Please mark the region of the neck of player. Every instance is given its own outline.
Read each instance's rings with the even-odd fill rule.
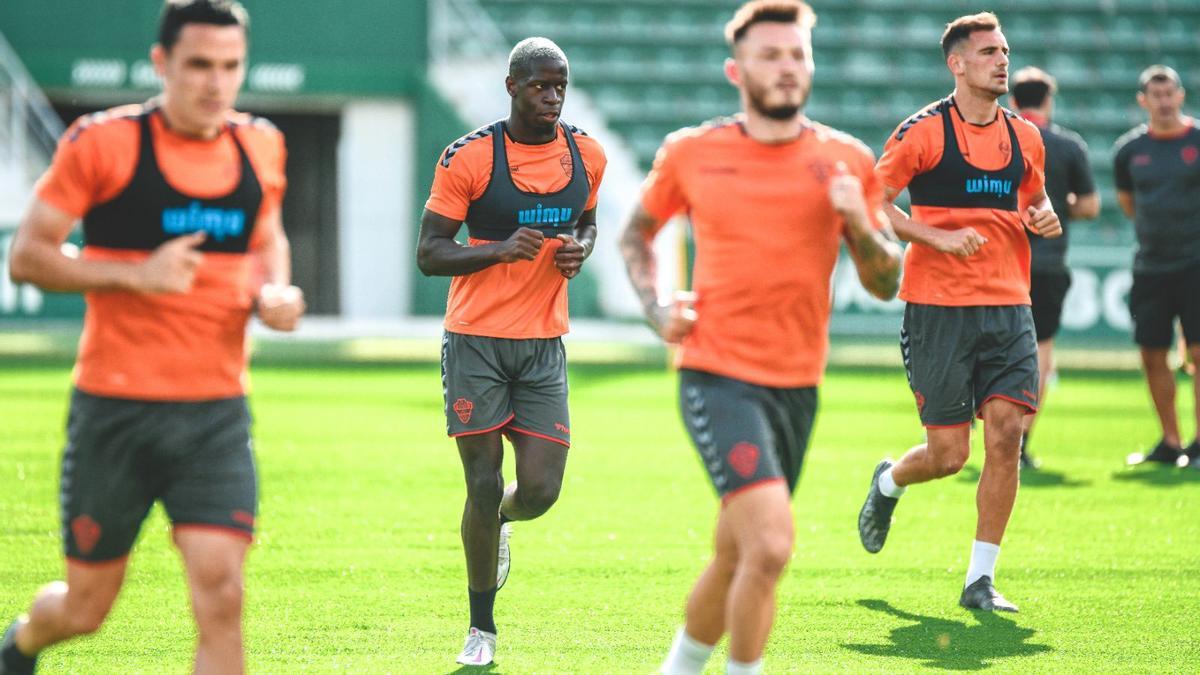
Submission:
[[[780,144],[790,142],[799,138],[806,124],[806,118],[802,113],[798,113],[792,118],[780,120],[768,117],[758,113],[748,108],[744,108],[745,112],[744,128],[748,136],[758,142],[766,144]]]
[[[189,125],[179,113],[171,104],[168,98],[164,96],[161,100],[160,110],[165,127],[173,133],[182,136],[199,140],[213,140],[220,134],[221,128],[220,124],[209,126],[201,126]]]
[[[508,135],[514,142],[527,145],[537,145],[549,143],[555,140],[557,136],[557,122],[546,127],[526,123],[515,113],[509,116],[505,123],[505,127]]]
[[[985,94],[977,91],[970,87],[956,87],[954,94],[955,103],[963,119],[970,124],[981,125],[989,124],[996,119],[998,108],[997,97],[989,92]]]
[[[1188,124],[1188,118],[1181,113],[1165,118],[1151,117],[1149,124],[1150,130],[1157,135],[1170,135],[1178,133],[1184,129]]]

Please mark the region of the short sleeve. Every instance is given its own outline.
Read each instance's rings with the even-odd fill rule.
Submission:
[[[893,189],[898,192],[906,188],[915,176],[930,169],[932,156],[924,126],[918,125],[914,126],[909,122],[905,122],[895,130],[886,143],[884,151],[876,165],[875,172],[882,185]],[[940,121],[937,130],[941,131]]]
[[[1070,191],[1077,195],[1088,195],[1094,193],[1096,189],[1094,179],[1089,161],[1086,143],[1081,139],[1073,139],[1073,160],[1071,164],[1068,178]]]
[[[449,219],[461,221],[466,218],[472,199],[481,191],[476,184],[478,163],[474,159],[471,146],[457,148],[452,144],[442,153],[436,166],[429,197],[425,205],[426,209]],[[488,160],[491,159],[489,142]],[[490,176],[490,165],[487,172]]]
[[[642,207],[661,224],[687,208],[687,199],[679,181],[678,168],[679,142],[668,137],[656,154],[651,170],[643,182],[641,201]]]
[[[1114,179],[1117,190],[1128,192],[1134,192],[1134,185],[1132,175],[1129,164],[1129,149],[1130,144],[1126,143],[1118,147],[1114,155]]]
[[[1045,188],[1045,167],[1046,155],[1044,142],[1039,131],[1028,124],[1028,131],[1025,135],[1025,139],[1019,139],[1022,143],[1021,151],[1025,159],[1025,170],[1019,191],[1023,199],[1022,204],[1027,204]]]
[[[607,159],[602,147],[599,143],[587,137],[581,137],[578,141],[581,156],[589,179],[590,191],[584,210],[595,208],[598,202],[599,191],[606,169]],[[583,140],[588,138],[591,142]]]
[[[97,162],[104,157],[97,147],[97,134],[88,132],[86,118],[81,118],[70,127],[60,140],[49,168],[37,182],[35,193],[39,199],[77,218],[83,217],[97,201],[99,191]]]

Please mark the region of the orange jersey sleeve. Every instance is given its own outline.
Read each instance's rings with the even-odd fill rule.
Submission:
[[[35,193],[39,199],[79,219],[94,205],[110,200],[118,194],[132,176],[136,165],[138,132],[136,116],[142,110],[142,106],[132,105],[79,117],[68,129],[59,142],[51,165],[35,185]],[[129,149],[125,152],[114,152],[114,148]]]
[[[1032,204],[1033,200],[1045,187],[1045,145],[1040,133],[1035,125],[1025,119],[1012,119],[1021,147],[1024,164],[1024,173],[1021,185],[1019,189],[1019,200],[1022,213]]]
[[[933,169],[941,159],[943,149],[942,122],[936,115],[932,115],[928,108],[898,126],[886,141],[884,151],[875,168],[883,185],[898,192],[904,190],[912,179],[917,175]]]
[[[643,182],[641,198],[642,207],[662,225],[667,221],[687,208],[686,196],[679,182],[677,167],[679,162],[681,132],[671,134],[666,138],[663,144],[657,151],[650,171]]]

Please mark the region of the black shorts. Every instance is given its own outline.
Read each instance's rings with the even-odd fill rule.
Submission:
[[[65,553],[71,559],[95,563],[127,556],[154,501],[160,500],[175,528],[194,526],[221,528],[247,538],[252,537],[257,503],[256,474],[250,439],[251,417],[244,397],[201,402],[171,402],[141,401],[101,397],[75,390],[71,397],[66,446],[61,467],[60,499]]]
[[[570,446],[567,376],[565,350],[560,338],[505,339],[444,332],[441,362],[447,433],[453,437],[472,435],[494,431],[515,432],[546,439],[566,446]]]
[[[932,428],[956,426],[968,423],[991,398],[1002,398],[1027,408],[1030,413],[1036,412],[1038,399],[1038,372],[1037,351],[1030,306],[988,306],[954,307],[913,304],[906,305],[901,336],[901,349],[907,375],[923,425]]]
[[[1195,264],[1186,269],[1168,273],[1134,273],[1129,302],[1130,310],[1134,325],[1135,343],[1142,347],[1163,349],[1171,347],[1174,336],[1174,319],[1179,318],[1187,345],[1200,344],[1200,264]]]
[[[1053,339],[1059,331],[1064,300],[1071,285],[1071,275],[1067,270],[1054,272],[1032,272],[1030,285],[1031,309],[1037,342]]]
[[[718,494],[725,500],[740,490],[771,480],[785,480],[790,493],[795,489],[814,422],[817,405],[816,387],[790,388],[771,388],[697,370],[681,369],[680,374],[680,406],[685,425]]]

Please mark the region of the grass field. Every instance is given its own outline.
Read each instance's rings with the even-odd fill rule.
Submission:
[[[974,489],[981,447],[960,476],[913,489],[903,498],[887,549],[875,557],[861,551],[854,524],[875,461],[921,440],[913,405],[900,371],[833,371],[821,391],[821,413],[795,504],[798,547],[779,594],[779,616],[767,653],[767,672],[960,670],[1192,672],[1200,668],[1200,471],[1123,469],[1125,454],[1157,439],[1145,392],[1137,376],[1064,375],[1033,446],[1045,467],[1025,479],[999,565],[998,585],[1023,611],[1014,617],[973,614],[956,607],[974,528]],[[444,436],[437,366],[256,369],[254,403],[261,486],[260,533],[248,566],[246,629],[251,672],[331,671],[417,673],[450,671],[466,630],[465,571],[457,532],[463,494],[457,452]],[[572,424],[575,440],[560,503],[540,521],[516,524],[512,575],[497,599],[500,650],[494,672],[649,672],[658,664],[680,620],[685,593],[706,560],[717,502],[677,418],[673,375],[660,371],[587,366],[572,372]],[[22,367],[9,362],[0,373],[0,621],[23,611],[36,587],[62,574],[55,498],[69,372],[64,366]],[[187,672],[193,636],[183,581],[161,512],[156,509],[135,550],[125,591],[105,628],[95,637],[55,648],[42,656],[43,673]],[[724,669],[720,650],[711,671]]]

